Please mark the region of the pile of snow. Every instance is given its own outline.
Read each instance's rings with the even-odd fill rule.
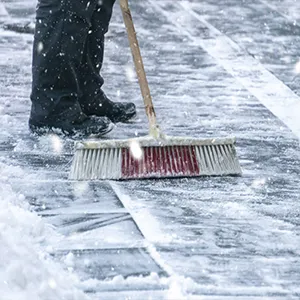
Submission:
[[[1,299],[10,300],[35,300],[52,299],[79,300],[88,299],[79,287],[79,279],[64,269],[58,262],[54,261],[49,253],[51,246],[59,237],[53,228],[43,222],[43,220],[35,213],[30,211],[25,199],[23,195],[17,195],[12,189],[7,179],[10,172],[16,172],[20,176],[21,169],[9,167],[0,162],[0,266],[0,287]]]

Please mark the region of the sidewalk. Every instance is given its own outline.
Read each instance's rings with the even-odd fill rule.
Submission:
[[[237,137],[237,149],[244,173],[242,178],[210,178],[110,183],[97,183],[69,182],[67,177],[73,150],[71,141],[62,141],[54,137],[36,139],[28,136],[27,125],[29,108],[31,46],[32,35],[0,29],[0,80],[2,88],[0,94],[0,162],[8,167],[9,184],[18,195],[22,194],[36,212],[55,227],[61,238],[52,245],[54,258],[79,277],[85,290],[95,293],[92,298],[118,299],[129,296],[139,299],[185,296],[189,294],[196,299],[203,295],[208,299],[297,299],[300,292],[298,285],[300,270],[299,249],[299,147],[300,127],[295,116],[300,103],[299,79],[295,78],[294,68],[300,54],[299,44],[300,32],[296,17],[286,10],[289,1],[270,1],[269,5],[256,0],[248,4],[235,0],[224,3],[209,0],[199,3],[191,1],[148,1],[144,2],[132,3],[132,10],[159,121],[168,135],[221,136],[233,135]],[[119,9],[117,5],[107,40],[106,58],[103,72],[107,94],[114,99],[129,99],[137,103],[140,118],[136,124],[118,126],[112,137],[128,137],[147,134],[147,123],[136,78],[132,77],[132,61]],[[12,2],[6,0],[7,10],[18,21],[17,10],[13,13]],[[300,5],[292,1],[296,11],[300,10]],[[17,167],[21,174],[12,172]],[[33,11],[24,5],[27,12]]]

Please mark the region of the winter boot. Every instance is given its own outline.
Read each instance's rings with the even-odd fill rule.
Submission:
[[[39,135],[43,135],[53,133],[64,136],[68,136],[74,138],[87,138],[91,136],[95,137],[99,137],[104,135],[111,131],[114,127],[114,125],[108,118],[104,117],[90,116],[86,116],[85,114],[81,114],[80,117],[75,120],[71,121],[64,119],[57,119],[55,122],[50,120],[45,120],[45,122],[37,122],[32,119],[29,120],[29,127],[32,133]]]
[[[91,101],[80,101],[82,111],[87,115],[105,116],[109,118],[113,123],[123,122],[127,122],[133,119],[136,115],[136,107],[134,103],[128,102],[114,102],[107,98],[103,92]]]

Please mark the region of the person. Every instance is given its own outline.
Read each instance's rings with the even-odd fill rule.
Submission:
[[[104,81],[100,74],[104,55],[104,37],[108,30],[115,0],[39,0],[36,13],[36,23],[33,47],[32,70],[31,110],[29,120],[29,127],[32,132],[40,135],[56,130],[66,135],[72,136],[85,137],[92,135],[101,136],[112,130],[114,123],[130,121],[136,114],[136,108],[134,104],[129,102],[112,102],[105,94],[102,89]]]

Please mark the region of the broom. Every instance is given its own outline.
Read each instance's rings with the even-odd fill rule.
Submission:
[[[130,10],[128,4],[128,0],[120,0],[120,4],[128,35],[131,50],[140,87],[144,102],[146,112],[149,122],[149,136],[124,140],[99,140],[81,141],[75,143],[75,153],[72,164],[69,178],[75,180],[115,179],[115,180],[149,178],[174,177],[215,176],[224,175],[241,175],[241,170],[239,162],[236,155],[235,144],[235,138],[215,139],[203,139],[176,137],[169,137],[164,135],[157,124],[155,111],[153,105],[140,51]]]

